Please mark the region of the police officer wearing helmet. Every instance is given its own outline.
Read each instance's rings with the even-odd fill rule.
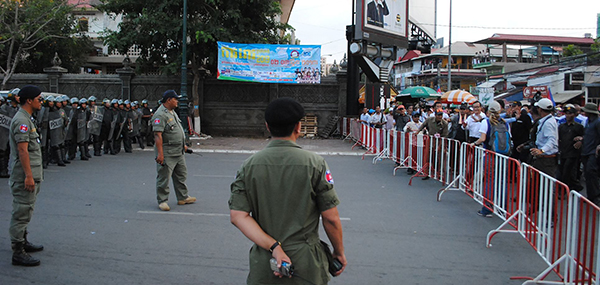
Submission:
[[[64,159],[66,153],[65,142],[65,127],[68,121],[67,116],[65,112],[62,108],[62,98],[57,98],[59,99],[55,99],[54,105],[50,107],[49,115],[49,143],[49,150],[51,158],[58,166],[64,166],[70,163],[68,160]]]
[[[76,158],[77,146],[77,126],[78,128],[77,112],[79,99],[76,97],[71,97],[70,100],[70,110],[68,115],[69,119],[69,123],[67,127],[66,134],[66,142],[68,158],[67,158],[70,162]]]
[[[142,116],[143,115],[142,111],[139,107],[138,101],[134,101],[132,104],[132,116],[133,128],[132,139],[135,139],[141,149],[145,149],[145,144],[144,139],[140,134],[140,128]]]
[[[132,137],[134,134],[134,119],[137,119],[133,113],[131,106],[131,101],[126,99],[123,103],[123,110],[121,111],[124,118],[124,125],[121,133],[122,135],[123,147],[126,153],[132,153]]]
[[[113,143],[112,148],[115,154],[120,153],[121,149],[123,131],[126,127],[126,121],[127,119],[126,112],[124,109],[124,100],[118,99],[116,107],[116,116],[117,118],[115,127],[115,131],[113,137]]]
[[[91,115],[90,111],[87,107],[88,102],[87,98],[82,98],[78,101],[79,105],[76,112],[77,128],[76,142],[79,147],[81,160],[88,160],[92,157],[89,152],[89,138],[88,123],[90,119]]]
[[[114,99],[110,101],[111,107],[111,125],[108,137],[108,148],[111,155],[116,155],[116,152],[114,148],[114,142],[119,131],[119,101],[118,99]],[[106,154],[106,143],[104,149]]]
[[[45,170],[48,166],[49,160],[49,146],[48,148],[49,138],[48,134],[49,130],[49,112],[51,107],[54,106],[54,96],[50,95],[46,97],[42,96],[43,100],[42,104],[42,108],[37,112],[35,122],[38,127],[38,132],[40,135],[42,149],[43,167]]]
[[[111,103],[110,99],[104,99],[103,102],[104,113],[102,122],[100,135],[99,139],[101,143],[103,150],[103,154],[108,154],[112,148],[109,141],[111,135],[111,123],[113,119],[113,115]]]
[[[10,122],[17,112],[18,112],[19,108],[18,104],[19,100],[19,88],[15,88],[8,93],[6,100],[7,100],[7,104],[0,106],[0,178],[8,178],[9,176],[8,168],[10,151],[9,136]]]
[[[266,125],[273,138],[266,148],[247,159],[238,171],[235,180],[231,185],[231,192],[229,202],[231,221],[244,235],[254,242],[250,254],[250,270],[246,284],[326,284],[329,280],[327,257],[319,237],[319,222],[321,217],[324,229],[334,248],[333,257],[338,259],[342,265],[341,269],[333,273],[337,276],[342,273],[347,263],[344,251],[342,227],[337,208],[339,201],[335,191],[333,178],[325,160],[317,154],[303,150],[295,142],[301,134],[301,119],[304,115],[304,109],[298,102],[290,98],[279,98],[269,104],[265,112]],[[300,276],[294,276],[289,280],[278,279],[282,276],[270,270],[270,258],[275,258],[279,267],[283,261],[293,265]]]
[[[36,200],[43,178],[42,157],[40,139],[35,123],[31,119],[33,113],[40,110],[42,106],[41,90],[37,86],[29,85],[22,88],[19,93],[21,107],[11,122],[9,136],[11,148],[11,166],[12,172],[9,179],[13,201],[13,208],[9,231],[13,251],[12,260],[12,265],[35,266],[40,265],[40,260],[29,255],[29,253],[43,250],[43,246],[31,244],[27,239],[27,227],[31,219]]]
[[[163,94],[162,105],[157,110],[152,119],[152,127],[155,139],[155,151],[157,167],[156,189],[158,202],[160,210],[167,211],[171,210],[168,204],[169,194],[169,178],[172,177],[173,183],[178,205],[190,204],[195,202],[196,198],[188,195],[188,189],[185,183],[187,176],[187,169],[184,156],[184,152],[190,152],[185,144],[185,134],[179,118],[174,110],[177,106],[179,97],[174,90],[168,90]]]
[[[96,98],[92,95],[88,100],[90,103],[89,110],[90,114],[90,118],[88,124],[89,138],[88,143],[93,144],[94,156],[101,156],[101,147],[102,141],[100,137],[105,108],[103,104],[98,106],[95,104]],[[108,101],[108,99],[104,99],[104,101]]]
[[[87,100],[90,108],[91,107],[92,107],[96,105],[96,101],[97,99],[96,97],[92,95],[93,96],[90,96]]]

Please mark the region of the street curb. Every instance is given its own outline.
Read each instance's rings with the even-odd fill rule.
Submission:
[[[193,152],[202,153],[212,153],[235,154],[255,154],[261,150],[237,150],[215,149],[195,149],[191,148],[195,151]],[[363,156],[363,153],[349,152],[329,152],[325,151],[321,152],[317,151],[313,153],[323,156]],[[154,151],[153,147],[144,149],[145,150],[137,149],[143,151]],[[367,154],[364,156],[375,156],[375,154]]]

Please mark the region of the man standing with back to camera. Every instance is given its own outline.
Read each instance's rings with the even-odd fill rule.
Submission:
[[[337,207],[339,201],[334,188],[334,182],[326,162],[321,156],[303,150],[296,144],[296,140],[300,135],[301,119],[304,115],[304,108],[296,101],[289,98],[279,98],[270,103],[265,112],[266,125],[273,138],[267,147],[245,161],[237,173],[235,181],[231,185],[231,192],[229,203],[232,223],[247,237],[255,243],[250,250],[250,270],[246,284],[326,284],[329,280],[327,259],[318,234],[318,223],[321,216],[324,229],[334,248],[333,257],[338,259],[342,265],[341,269],[334,273],[337,276],[343,272],[347,262],[344,252],[342,228]],[[271,269],[270,258],[276,259],[278,269],[284,261],[294,266],[295,272],[291,279],[278,280],[283,276]]]

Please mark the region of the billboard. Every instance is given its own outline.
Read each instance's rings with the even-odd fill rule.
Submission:
[[[538,91],[543,98],[549,98],[548,86],[528,86],[523,89],[523,98],[526,99],[532,99],[535,95]]]
[[[409,10],[410,12],[409,21],[416,25],[430,37],[435,40],[437,36],[435,27],[436,19],[436,11],[437,9],[436,4],[437,0],[413,0],[409,2]],[[443,43],[439,46],[443,45]]]
[[[408,0],[357,0],[356,22],[357,26],[354,39],[397,46],[403,48],[407,47],[408,25]]]
[[[279,45],[257,44],[245,44],[218,42],[218,63],[217,78],[223,80],[270,83],[311,84],[319,84],[321,71],[320,69],[321,51],[321,46],[317,45]]]

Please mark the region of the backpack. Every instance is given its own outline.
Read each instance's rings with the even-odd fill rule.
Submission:
[[[487,140],[488,149],[497,153],[505,155],[510,156],[512,148],[512,142],[510,134],[509,129],[508,123],[500,124],[493,126],[490,124],[489,120],[486,120],[488,125]]]

